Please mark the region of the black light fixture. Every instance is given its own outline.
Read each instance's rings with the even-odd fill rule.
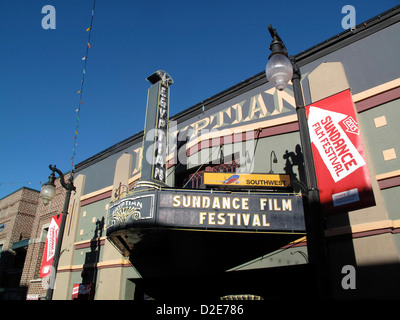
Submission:
[[[319,292],[321,298],[326,298],[331,297],[329,268],[325,238],[325,222],[321,208],[319,194],[310,138],[305,107],[300,81],[301,81],[301,73],[294,56],[289,56],[286,48],[282,40],[279,36],[276,30],[269,24],[268,29],[272,39],[270,46],[271,52],[266,68],[266,78],[279,90],[284,90],[289,80],[292,80],[294,97],[299,125],[300,138],[303,151],[304,165],[307,190],[305,197],[304,206],[307,240],[307,246],[310,264],[315,267]]]
[[[50,277],[50,281],[46,295],[46,300],[51,300],[52,298],[54,288],[56,273],[59,261],[62,241],[66,222],[66,217],[68,213],[68,209],[71,193],[71,192],[76,190],[76,189],[73,183],[73,178],[72,174],[66,183],[64,175],[56,166],[49,165],[49,167],[52,172],[49,177],[49,181],[43,185],[40,196],[43,200],[44,205],[46,205],[55,198],[56,194],[56,189],[54,183],[56,179],[55,172],[59,175],[61,185],[67,190],[64,203],[58,236],[53,259],[53,264],[51,270]]]

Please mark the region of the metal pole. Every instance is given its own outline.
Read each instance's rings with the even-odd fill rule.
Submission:
[[[67,190],[63,208],[61,221],[56,244],[53,260],[52,268],[51,269],[48,289],[46,293],[46,300],[52,300],[56,277],[56,273],[58,266],[60,256],[61,252],[61,248],[66,221],[70,199],[71,193],[75,188],[73,184],[73,180],[71,176],[68,184],[65,183],[63,174],[59,170],[54,167],[49,166],[53,172],[56,171],[60,176],[60,181],[63,187]]]
[[[307,198],[304,202],[305,206],[305,217],[307,240],[307,246],[310,264],[315,266],[316,270],[317,282],[320,299],[327,299],[331,297],[331,288],[329,267],[326,243],[325,238],[325,223],[320,203],[316,174],[313,158],[311,142],[303,96],[300,82],[301,80],[301,73],[294,57],[290,56],[293,67],[293,75],[292,80],[297,113],[298,119],[300,136],[303,154],[306,179],[307,193]]]

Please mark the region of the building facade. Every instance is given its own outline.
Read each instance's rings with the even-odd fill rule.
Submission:
[[[309,265],[305,230],[294,232],[237,232],[230,230],[211,232],[209,228],[168,228],[154,232],[120,233],[122,248],[107,236],[108,211],[115,203],[135,194],[146,156],[143,152],[144,132],[140,132],[76,165],[74,185],[76,189],[71,198],[53,298],[64,300],[75,299],[138,299],[193,296],[218,298],[229,295],[242,294],[256,295],[266,299],[286,296],[292,290],[308,290],[317,297],[312,269]],[[302,85],[305,104],[309,105],[350,88],[360,130],[376,205],[362,209],[324,217],[326,225],[325,236],[329,266],[329,288],[334,298],[383,298],[400,296],[400,277],[397,271],[400,265],[400,161],[398,157],[400,150],[400,65],[397,60],[400,52],[400,8],[396,7],[297,55],[297,60],[302,73]],[[290,84],[284,91],[276,91],[262,72],[169,118],[169,137],[166,167],[166,190],[211,190],[203,181],[205,172],[225,173],[224,179],[229,179],[233,173],[274,173],[290,176],[290,191],[300,195],[305,181],[303,159],[293,89]],[[43,232],[50,216],[59,209],[64,197],[59,187],[59,194],[50,208],[39,205],[21,283],[29,287],[28,294],[43,295],[38,265],[34,266],[29,261],[41,259],[44,243]],[[275,195],[284,191],[258,188]],[[217,223],[214,216],[208,217],[210,223]]]
[[[35,220],[39,197],[39,192],[35,190],[24,187],[9,195],[0,200],[0,294],[0,299],[24,299],[27,291],[27,286],[20,286],[21,277],[27,252],[33,224]]]

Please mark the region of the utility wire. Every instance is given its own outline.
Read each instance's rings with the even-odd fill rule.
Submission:
[[[91,47],[90,41],[94,18],[96,0],[94,0],[92,9],[91,14],[91,19],[89,27],[85,30],[88,32],[88,37],[85,56],[82,59],[83,63],[83,67],[81,84],[80,89],[77,93],[79,93],[79,101],[78,106],[75,111],[77,112],[77,117],[76,122],[75,133],[73,139],[74,140],[73,151],[71,159],[71,174],[72,178],[74,177],[75,167],[74,162],[76,154],[77,140],[78,133],[80,120],[80,114],[81,106],[83,103],[83,92],[85,79],[87,62],[88,60],[89,50]]]

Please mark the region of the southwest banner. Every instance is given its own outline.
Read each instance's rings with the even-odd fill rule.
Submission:
[[[244,186],[248,188],[250,187],[259,188],[287,188],[290,183],[290,175],[286,174],[255,174],[233,173],[204,172],[204,184],[207,185],[235,186],[242,187]]]
[[[58,236],[59,229],[62,215],[60,214],[51,217],[51,218],[46,240],[42,261],[39,278],[43,278],[50,275],[56,244]]]
[[[333,214],[351,211],[375,205],[375,202],[359,129],[350,90],[346,90],[314,103],[306,107],[308,123],[316,172],[321,204],[324,212],[328,214]]]

